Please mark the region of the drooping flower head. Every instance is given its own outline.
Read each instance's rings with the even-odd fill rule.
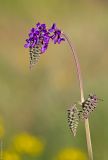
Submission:
[[[33,48],[37,46],[41,46],[41,53],[44,53],[46,50],[49,42],[49,38],[50,38],[48,35],[46,27],[46,25],[44,24],[37,23],[35,28],[33,28],[31,29],[29,35],[28,33],[29,37],[30,38],[26,39],[26,43],[27,42],[24,46],[26,48]]]
[[[57,28],[55,23],[53,24],[51,28],[47,28],[46,25],[46,24],[37,23],[35,28],[33,28],[31,29],[29,35],[28,33],[29,38],[27,39],[26,40],[26,44],[24,46],[25,48],[29,48],[30,58],[30,67],[38,62],[40,55],[40,54],[45,53],[45,52],[47,49],[50,41],[52,40],[54,43],[55,45],[56,43],[60,44],[62,40],[63,41],[65,40],[62,36],[61,30],[60,30]]]

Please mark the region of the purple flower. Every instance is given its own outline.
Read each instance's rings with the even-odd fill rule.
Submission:
[[[47,47],[44,46],[48,46],[49,41],[49,37],[47,33],[48,32],[46,28],[46,25],[44,24],[37,23],[36,26],[36,28],[33,28],[31,29],[29,35],[28,33],[29,38],[27,39],[26,40],[27,43],[23,46],[26,48],[33,48],[39,46],[41,47],[41,51],[40,54],[45,52],[47,48]]]
[[[38,22],[36,25],[36,27],[31,29],[29,35],[28,33],[29,38],[27,39],[26,40],[26,44],[23,46],[26,48],[30,48],[32,49],[39,46],[40,49],[41,47],[40,54],[41,54],[45,52],[47,50],[50,40],[53,40],[54,44],[58,43],[58,44],[62,43],[60,42],[66,40],[62,37],[61,30],[57,29],[55,22],[50,29],[47,29],[45,24],[42,24]]]
[[[31,29],[28,35],[28,39],[26,39],[26,44],[24,46],[25,48],[29,48],[30,62],[30,70],[34,64],[35,65],[38,62],[40,58],[40,54],[41,54],[45,53],[48,47],[48,46],[51,39],[54,43],[55,45],[56,43],[60,44],[62,40],[63,41],[65,40],[62,36],[61,30],[57,29],[56,24],[54,23],[51,28],[47,28],[46,25],[47,24],[42,24],[38,22],[36,25],[36,27]]]
[[[49,30],[49,33],[50,37],[54,42],[54,44],[58,43],[59,44],[62,42],[60,41],[65,41],[65,40],[62,36],[61,38],[62,35],[61,30],[57,29],[55,22]]]

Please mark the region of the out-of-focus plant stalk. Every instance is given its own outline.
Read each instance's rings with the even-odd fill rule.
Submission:
[[[71,49],[72,55],[73,55],[76,68],[77,75],[78,77],[80,90],[81,102],[82,104],[84,101],[84,97],[83,84],[82,80],[81,71],[80,64],[76,53],[73,47],[72,43],[69,38],[65,33],[62,33],[65,38],[67,41]],[[87,146],[88,152],[89,160],[93,160],[93,154],[92,149],[91,138],[90,134],[89,121],[88,119],[85,119],[85,128],[86,136]]]

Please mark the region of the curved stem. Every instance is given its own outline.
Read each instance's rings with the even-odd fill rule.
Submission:
[[[72,55],[73,55],[76,68],[76,70],[78,78],[80,90],[81,102],[82,104],[84,102],[84,98],[83,83],[81,73],[80,64],[76,53],[71,42],[69,38],[66,34],[62,33],[62,34],[67,41],[71,49]],[[89,160],[93,160],[93,155],[92,148],[91,139],[90,132],[89,123],[88,119],[85,119],[85,125],[86,137],[88,152]]]
[[[77,72],[76,70],[79,82],[80,91],[81,97],[81,103],[85,102],[84,101],[84,98],[83,85],[81,74],[81,71],[79,61],[76,53],[74,48],[73,47],[72,43],[69,39],[67,35],[63,33],[63,35],[67,41],[70,47],[74,58],[76,68]]]

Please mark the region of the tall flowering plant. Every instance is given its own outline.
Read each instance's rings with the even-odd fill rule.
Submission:
[[[76,53],[74,49],[71,41],[67,35],[64,32],[57,28],[56,24],[55,23],[49,28],[46,27],[46,24],[37,23],[35,27],[31,29],[29,34],[28,35],[28,39],[26,39],[26,43],[24,46],[25,48],[29,48],[30,62],[30,70],[39,60],[41,55],[45,53],[48,48],[49,44],[51,41],[55,44],[59,44],[64,41],[68,41],[67,42],[71,50],[75,64],[76,68],[76,71],[79,83],[80,93],[81,98],[80,103],[81,107],[79,108],[78,109],[77,104],[72,104],[67,111],[68,123],[73,135],[75,136],[76,134],[78,125],[80,120],[83,120],[85,124],[86,139],[87,143],[88,153],[89,160],[93,160],[93,156],[91,140],[89,124],[89,122],[88,118],[91,112],[96,108],[97,104],[100,99],[94,94],[89,94],[88,98],[84,99],[83,83],[81,74],[81,70],[79,60]]]

